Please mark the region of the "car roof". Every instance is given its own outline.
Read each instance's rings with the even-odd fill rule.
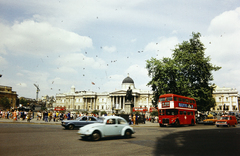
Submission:
[[[122,120],[122,117],[116,116],[104,116],[102,117],[106,119],[115,118],[121,118]]]

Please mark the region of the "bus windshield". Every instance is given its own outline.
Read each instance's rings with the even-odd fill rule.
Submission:
[[[176,109],[169,109],[165,110],[159,110],[159,115],[178,115],[178,110]]]

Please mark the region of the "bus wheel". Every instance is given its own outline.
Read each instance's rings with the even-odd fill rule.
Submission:
[[[179,120],[176,120],[175,122],[175,126],[180,126]]]
[[[192,126],[196,125],[195,124],[193,119],[192,118],[191,125]]]

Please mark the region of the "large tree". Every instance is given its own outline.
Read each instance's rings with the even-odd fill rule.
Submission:
[[[192,33],[192,37],[189,41],[185,41],[181,44],[177,45],[173,52],[172,58],[163,58],[160,60],[153,58],[147,61],[146,67],[151,80],[148,84],[154,92],[153,100],[153,104],[157,104],[159,96],[163,94],[170,93],[177,94],[194,98],[197,102],[198,110],[210,110],[211,107],[214,107],[215,101],[212,95],[215,85],[210,82],[214,80],[213,79],[212,71],[217,71],[222,67],[215,66],[210,63],[210,57],[205,57],[205,49],[203,44],[200,40],[200,33]]]
[[[7,97],[3,97],[1,98],[0,99],[0,106],[1,106],[5,109],[10,109],[11,105],[8,98]]]

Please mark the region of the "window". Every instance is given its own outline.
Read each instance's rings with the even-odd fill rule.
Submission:
[[[183,115],[183,111],[180,111],[180,115]]]
[[[159,110],[159,115],[164,115],[164,110]]]
[[[166,115],[178,115],[178,110],[173,109],[170,109],[166,110]]]
[[[186,102],[186,99],[182,99],[183,102]]]
[[[172,97],[168,97],[167,96],[166,101],[172,101],[173,98]]]
[[[190,112],[187,112],[187,115],[190,115]]]
[[[178,98],[180,102],[181,100],[182,102],[182,98]]]
[[[83,117],[82,120],[83,121],[87,121],[87,117]]]
[[[96,121],[96,119],[92,117],[89,117],[89,121]]]
[[[174,101],[178,101],[176,96],[175,98],[174,96]]]
[[[186,115],[186,111],[182,112],[185,114],[183,115]]]
[[[115,124],[116,123],[115,119],[108,119],[107,122],[107,124]]]
[[[187,100],[186,98],[186,102],[189,102],[188,98]]]
[[[160,101],[165,101],[165,98],[160,98]]]
[[[194,101],[190,100],[189,99],[190,103],[194,103],[192,102]]]
[[[126,121],[122,119],[118,119],[118,124],[126,124]]]

